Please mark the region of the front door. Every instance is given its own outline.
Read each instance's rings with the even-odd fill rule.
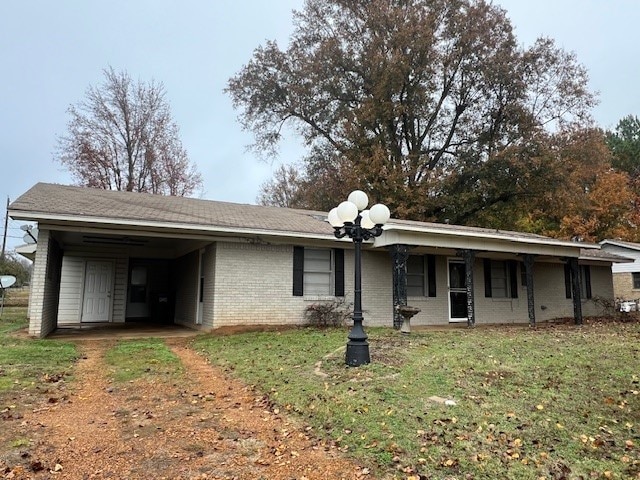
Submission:
[[[111,313],[111,300],[113,277],[113,263],[108,261],[95,261],[91,260],[86,262],[82,318],[82,322],[109,322]]]
[[[449,322],[467,322],[467,301],[466,278],[466,269],[464,261],[455,259],[449,259],[448,266],[449,303]]]

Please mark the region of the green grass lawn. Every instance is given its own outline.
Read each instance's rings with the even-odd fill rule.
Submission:
[[[580,328],[569,326],[547,327],[534,330],[518,327],[499,327],[413,333],[404,339],[398,332],[382,329],[369,330],[372,364],[358,368],[346,368],[340,347],[345,343],[347,331],[302,329],[282,332],[200,337],[193,346],[206,352],[212,361],[265,392],[280,408],[298,414],[317,436],[334,438],[342,450],[377,468],[377,475],[390,474],[398,478],[457,479],[507,479],[640,478],[640,323],[611,323],[587,325]],[[428,399],[433,396],[453,399],[457,405],[449,406]],[[314,365],[322,360],[319,376]]]
[[[70,374],[77,356],[77,349],[72,343],[48,340],[38,340],[15,336],[12,333],[26,326],[26,307],[5,307],[0,323],[0,394],[10,391],[35,385],[41,381],[47,381],[60,378]]]

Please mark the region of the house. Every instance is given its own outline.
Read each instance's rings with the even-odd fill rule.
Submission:
[[[60,326],[110,322],[149,321],[175,323],[195,328],[210,329],[228,325],[304,323],[305,308],[314,303],[343,298],[353,301],[353,242],[335,237],[324,212],[268,207],[38,183],[11,204],[8,212],[13,219],[39,223],[30,308],[30,334],[42,338]],[[412,320],[413,325],[442,325],[464,321],[469,325],[488,323],[533,323],[559,317],[574,317],[579,324],[584,316],[600,313],[594,297],[614,298],[611,265],[620,258],[600,252],[599,245],[558,240],[532,234],[391,219],[381,236],[363,244],[362,285],[365,325],[399,326],[401,322],[395,306],[408,304],[422,309]]]
[[[613,285],[615,298],[617,299],[629,301],[640,299],[640,244],[618,240],[613,240],[606,239],[600,242],[602,251],[629,258],[633,262],[619,263],[612,264]]]

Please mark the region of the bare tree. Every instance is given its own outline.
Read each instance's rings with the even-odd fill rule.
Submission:
[[[304,180],[299,171],[295,166],[287,165],[281,165],[274,173],[273,178],[263,183],[260,187],[260,191],[256,199],[260,205],[273,206],[292,208],[305,208],[301,200],[302,186]]]
[[[79,185],[104,189],[133,191],[167,195],[189,196],[202,187],[202,179],[194,164],[190,162],[180,140],[178,127],[172,119],[169,106],[166,100],[164,85],[154,82],[134,82],[126,71],[118,72],[111,68],[104,70],[105,82],[98,87],[90,86],[83,101],[69,107],[70,120],[67,134],[59,137],[55,159],[68,169]]]

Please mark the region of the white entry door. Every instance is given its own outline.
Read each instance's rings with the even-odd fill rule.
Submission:
[[[111,301],[113,277],[113,263],[108,261],[93,261],[91,260],[86,262],[82,322],[109,322],[111,311]]]

